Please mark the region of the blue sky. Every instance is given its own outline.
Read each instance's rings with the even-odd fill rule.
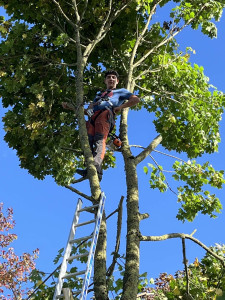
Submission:
[[[16,226],[14,231],[19,237],[13,244],[17,253],[30,252],[38,247],[40,251],[40,255],[37,261],[37,268],[47,273],[51,273],[55,267],[53,261],[59,249],[65,246],[76,205],[78,196],[65,188],[56,185],[52,178],[48,177],[43,181],[39,181],[28,174],[27,170],[21,169],[15,151],[9,148],[3,140],[4,132],[2,123],[0,123],[0,150],[1,179],[0,202],[4,202],[5,207],[13,207]],[[190,233],[197,229],[195,236],[205,244],[209,246],[218,243],[225,243],[224,229],[225,225],[225,216],[224,212],[213,220],[206,216],[199,215],[193,223],[181,223],[175,218],[179,205],[176,201],[176,196],[169,191],[163,194],[149,189],[148,178],[143,172],[143,168],[148,162],[152,163],[149,157],[138,168],[140,195],[140,209],[141,213],[149,212],[150,218],[141,222],[141,230],[144,235],[158,235],[175,232]],[[218,24],[218,38],[213,40],[204,36],[200,32],[187,29],[180,34],[177,40],[183,51],[187,45],[195,49],[196,54],[191,56],[191,62],[204,66],[205,74],[210,78],[210,82],[224,93],[225,69],[225,15]],[[141,244],[141,260],[140,273],[148,272],[148,277],[157,277],[161,271],[173,274],[179,269],[183,269],[181,240],[171,240],[162,242],[146,242]],[[126,196],[126,189],[123,164],[120,154],[116,154],[118,163],[117,168],[105,171],[101,186],[106,195],[106,216],[117,208],[121,195]],[[130,144],[146,146],[157,135],[152,124],[153,117],[145,111],[131,111],[129,115],[128,131]],[[210,161],[217,170],[225,169],[224,152],[225,148],[224,118],[220,125],[222,142],[219,146],[219,152],[212,155],[203,156],[198,162]],[[116,234],[115,229],[116,216],[114,215],[108,222],[108,255],[114,250]],[[190,262],[194,261],[195,257],[201,258],[205,252],[198,246],[187,240],[187,257]],[[164,168],[170,170],[174,159],[155,153],[154,157],[160,165],[164,165]],[[122,232],[121,253],[125,253],[126,223],[126,205],[124,200],[124,226]],[[88,182],[85,182],[76,187],[89,194]],[[223,205],[225,194],[224,190],[215,191]],[[6,110],[0,106],[0,113],[1,119]],[[185,155],[181,155],[181,159],[186,159]],[[171,180],[170,185],[174,188],[174,184]],[[161,146],[157,150],[164,151]],[[89,204],[84,199],[84,205]],[[112,262],[109,257],[108,265]]]

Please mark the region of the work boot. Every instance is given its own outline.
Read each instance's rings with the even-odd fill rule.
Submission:
[[[76,173],[82,176],[83,177],[87,177],[87,169],[78,169],[77,168]],[[101,173],[99,172],[97,172],[99,180],[100,183],[102,179],[102,175],[103,175],[101,171]]]
[[[76,172],[77,173],[83,177],[86,177],[87,175],[87,169],[77,169]]]

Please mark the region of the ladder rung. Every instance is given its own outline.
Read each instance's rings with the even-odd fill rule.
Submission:
[[[87,252],[82,254],[81,254],[69,257],[67,260],[68,261],[78,258],[88,256],[89,254],[89,252]]]
[[[94,219],[93,220],[81,223],[74,226],[74,227],[78,227],[82,226],[93,223],[97,220]]]
[[[75,295],[77,295],[81,293],[82,291],[83,290],[78,290],[72,293]]]
[[[66,279],[77,276],[78,275],[80,275],[85,274],[86,270],[78,272],[68,274],[62,277],[62,279]]]
[[[98,207],[100,205],[98,204],[95,205],[87,207],[85,207],[82,209],[78,210],[78,212],[87,211],[89,211],[93,209],[94,208]]]
[[[87,240],[93,237],[93,235],[89,235],[91,236],[80,237],[82,238],[74,239],[69,241],[70,243],[74,243]]]

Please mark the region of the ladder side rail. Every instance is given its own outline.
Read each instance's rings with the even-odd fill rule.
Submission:
[[[100,228],[102,217],[105,201],[106,197],[104,193],[102,191],[99,205],[99,207],[96,219],[95,227],[92,241],[90,249],[87,263],[87,267],[83,283],[82,290],[80,297],[80,300],[85,300],[87,295],[88,288],[92,270],[93,265],[94,261],[94,257]]]
[[[75,224],[76,226],[77,222],[78,224],[80,212],[78,211],[81,209],[82,205],[82,201],[79,197],[77,204],[75,214],[72,223],[71,229],[69,235],[68,241],[64,253],[63,261],[61,266],[57,284],[55,290],[54,297],[53,295],[53,300],[57,300],[57,296],[61,295],[62,288],[64,280],[61,278],[66,274],[67,268],[67,264],[68,264],[67,260],[70,255],[71,251],[73,245],[70,242],[74,237],[76,230]]]

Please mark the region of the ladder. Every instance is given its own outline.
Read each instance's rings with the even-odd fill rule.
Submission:
[[[101,223],[104,206],[106,197],[104,193],[101,193],[100,200],[96,205],[91,206],[82,208],[82,201],[79,197],[77,204],[76,209],[71,228],[67,244],[65,250],[63,260],[58,278],[58,282],[56,286],[54,295],[53,300],[61,299],[65,299],[64,295],[62,292],[64,279],[68,279],[80,275],[85,274],[83,280],[82,289],[74,293],[79,296],[79,300],[85,300],[87,294],[92,268],[94,261],[94,256],[100,227]],[[68,262],[83,256],[88,256],[88,258],[86,266],[86,270],[73,273],[67,273],[67,266]],[[70,256],[73,245],[75,243],[90,240],[88,239],[92,239],[90,250],[84,254],[74,255],[76,256]],[[75,239],[74,240],[77,227],[84,226],[91,223],[95,223],[95,227],[93,232],[91,235]],[[82,223],[78,223],[81,212],[92,212],[98,208],[98,212],[95,216],[95,219]]]

